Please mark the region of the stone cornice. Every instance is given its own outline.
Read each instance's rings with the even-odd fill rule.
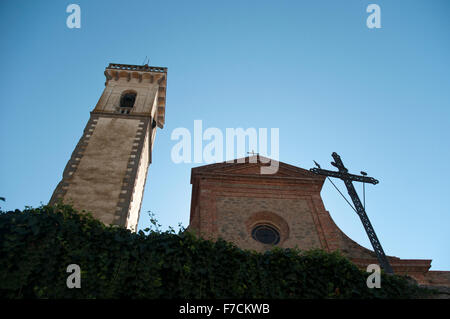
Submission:
[[[209,173],[207,172],[200,172],[193,175],[193,180],[199,178],[218,179],[222,179],[226,178],[227,181],[234,180],[252,179],[256,179],[260,180],[263,179],[280,182],[299,183],[304,183],[321,185],[324,182],[314,178],[287,176],[277,176],[276,174],[270,175],[272,174],[259,174],[261,175],[245,174],[222,173],[214,172]]]
[[[123,114],[114,112],[96,111],[95,110],[90,112],[91,115],[97,115],[105,117],[123,118],[126,119],[136,119],[151,118],[151,114],[147,113],[139,113]]]
[[[261,181],[264,180],[274,182],[274,181],[294,183],[306,183],[319,185],[321,187],[326,179],[322,176],[316,175],[307,170],[287,164],[283,162],[271,160],[271,159],[259,155],[257,156],[252,156],[232,161],[211,164],[192,168],[191,171],[191,184],[200,177],[212,179],[257,179]],[[269,161],[273,161],[278,169],[278,171],[274,174],[241,173],[242,168],[243,169],[268,166],[271,166]]]

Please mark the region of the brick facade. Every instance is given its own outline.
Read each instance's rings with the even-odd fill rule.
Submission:
[[[191,174],[192,194],[189,230],[209,239],[221,238],[234,243],[241,248],[254,250],[262,252],[273,247],[253,239],[251,233],[255,225],[262,224],[269,225],[277,229],[281,239],[277,246],[283,248],[295,248],[306,249],[319,248],[329,251],[339,250],[361,268],[366,268],[368,264],[378,264],[375,253],[361,246],[352,240],[339,229],[324,206],[320,194],[325,178],[314,174],[307,170],[280,162],[278,164],[279,170],[274,174],[260,174],[261,167],[267,164],[267,158],[261,161],[259,156],[253,156],[230,163],[226,162],[193,168]],[[450,286],[449,272],[428,271],[431,265],[431,260],[409,260],[388,256],[392,267],[396,273],[409,275],[422,284]]]

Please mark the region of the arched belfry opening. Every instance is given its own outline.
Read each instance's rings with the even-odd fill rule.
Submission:
[[[137,94],[136,92],[131,91],[127,91],[123,93],[120,100],[120,107],[125,108],[131,108],[134,106]]]

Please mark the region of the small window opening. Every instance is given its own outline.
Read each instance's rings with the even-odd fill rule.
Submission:
[[[120,103],[120,107],[128,108],[132,108],[134,105],[136,97],[136,93],[126,93],[122,95]]]

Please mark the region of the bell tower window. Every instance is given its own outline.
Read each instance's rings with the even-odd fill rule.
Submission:
[[[120,113],[121,114],[130,114],[131,111],[135,103],[137,93],[132,91],[127,91],[121,94],[119,107],[116,106],[116,112]]]
[[[123,94],[120,101],[120,107],[127,108],[132,108],[134,105],[136,98],[136,93],[130,92]]]

